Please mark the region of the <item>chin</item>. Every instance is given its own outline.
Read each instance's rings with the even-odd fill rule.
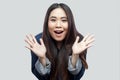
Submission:
[[[64,40],[64,38],[54,38],[55,41],[60,42]]]
[[[63,39],[55,39],[55,41],[59,42],[63,41]]]

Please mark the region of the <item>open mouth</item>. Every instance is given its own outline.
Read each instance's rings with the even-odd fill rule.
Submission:
[[[61,30],[57,30],[53,32],[57,33],[55,34],[60,34],[64,32]]]

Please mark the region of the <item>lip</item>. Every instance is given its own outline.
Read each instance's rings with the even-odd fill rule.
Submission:
[[[54,32],[57,38],[58,36],[59,38],[63,36],[64,31],[62,30],[54,30]]]
[[[54,33],[57,34],[61,34],[65,31],[61,30],[54,30]]]

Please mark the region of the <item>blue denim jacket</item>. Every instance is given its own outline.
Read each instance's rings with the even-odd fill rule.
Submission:
[[[38,58],[31,50],[31,58],[32,62],[31,60],[32,64],[31,62],[31,68],[32,72],[38,79],[39,80],[49,80],[50,76],[49,74],[44,75],[40,75],[38,71],[37,71],[35,67],[35,63],[37,62]],[[70,80],[80,80],[80,79],[83,75],[85,71],[85,69],[83,65],[79,73],[75,75],[71,74],[69,74],[70,76]],[[42,37],[42,33],[38,34],[36,37],[36,39],[39,43],[39,39]],[[86,58],[86,55],[85,56]]]

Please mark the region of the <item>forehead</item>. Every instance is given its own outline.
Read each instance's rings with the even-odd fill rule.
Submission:
[[[65,12],[62,8],[57,8],[53,10],[52,10],[49,17],[53,16],[58,17],[67,17],[66,13]]]

